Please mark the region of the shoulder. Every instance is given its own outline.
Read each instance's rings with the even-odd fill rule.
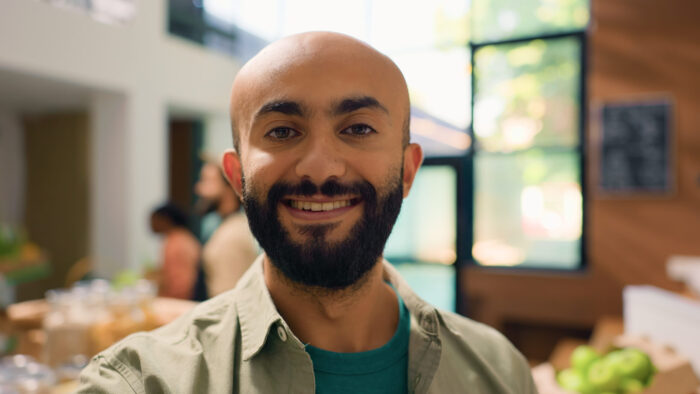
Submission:
[[[201,342],[206,345],[204,334],[211,334],[215,335],[223,331],[235,330],[235,325],[237,324],[235,303],[232,301],[230,292],[199,304],[173,321],[152,331],[135,333],[116,343],[101,354],[108,359],[113,358],[119,359],[121,355],[127,355],[147,350],[149,354],[158,349],[170,351],[177,350],[179,346],[187,347],[191,345],[190,341]]]
[[[222,350],[230,356],[235,350],[233,337],[237,331],[237,320],[235,316],[235,303],[230,301],[230,297],[222,295],[197,306],[189,312],[170,323],[153,331],[135,333],[116,343],[93,358],[90,363],[81,373],[81,392],[122,392],[122,390],[113,391],[110,387],[122,387],[124,392],[146,392],[161,390],[174,382],[183,385],[196,384],[200,376],[206,376],[207,371],[198,371],[208,358],[217,357],[221,343],[217,344],[216,338],[227,339],[228,348]]]
[[[454,313],[440,310],[438,314],[440,321],[440,339],[442,343],[441,363],[455,364],[478,372],[482,380],[489,381],[489,386],[501,388],[497,391],[509,392],[515,387],[519,393],[534,392],[530,368],[526,360],[523,356],[503,334],[491,327]]]
[[[230,215],[223,220],[219,226],[212,235],[212,239],[225,239],[241,235],[242,233],[249,232],[247,219],[244,214],[239,213],[235,213]]]
[[[234,232],[245,235],[250,234],[249,223],[246,215],[242,212],[238,212],[231,215],[222,223],[222,227],[223,227],[229,231]]]
[[[508,340],[500,332],[489,326],[452,312],[438,310],[438,315],[445,328],[456,341],[461,341],[467,344],[476,352],[480,354],[487,355],[494,353],[497,355],[502,352],[517,351]]]

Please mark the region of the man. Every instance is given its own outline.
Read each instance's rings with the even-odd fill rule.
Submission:
[[[454,314],[440,311],[419,299],[380,254],[423,158],[420,146],[408,143],[409,102],[405,79],[392,61],[365,44],[344,35],[318,32],[293,36],[269,45],[239,71],[233,86],[231,108],[236,153],[229,151],[224,158],[224,169],[234,188],[242,197],[251,227],[264,252],[233,290],[199,306],[194,312],[153,333],[134,335],[95,358],[81,377],[83,391],[165,392],[336,393],[408,393],[535,393],[527,362],[497,331]]]
[[[193,300],[202,301],[233,288],[242,275],[249,267],[258,255],[258,248],[249,228],[247,219],[241,208],[241,201],[229,184],[220,166],[211,160],[207,160],[202,167],[199,179],[195,185],[194,191],[199,198],[196,209],[204,215],[201,222],[201,240],[204,245],[201,264],[198,268],[198,275]]]
[[[213,167],[216,176],[221,183],[221,199],[216,212],[224,219],[210,236],[203,249],[202,258],[208,296],[213,297],[233,288],[238,281],[253,262],[258,254],[258,248],[249,227],[247,219],[241,208],[239,197],[234,193],[219,166],[207,163],[207,167]]]
[[[224,218],[238,209],[240,201],[228,184],[218,164],[210,160],[205,160],[200,172],[200,176],[194,187],[194,192],[199,198],[194,209],[202,215],[200,235],[201,242],[205,244],[221,224]]]

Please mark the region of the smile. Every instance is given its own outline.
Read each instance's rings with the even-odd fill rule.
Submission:
[[[296,209],[307,211],[319,212],[320,211],[329,211],[353,205],[352,199],[346,199],[348,200],[343,200],[327,202],[317,202],[294,200],[288,200],[289,206]]]
[[[345,199],[319,201],[289,198],[282,200],[282,204],[287,207],[291,215],[299,219],[310,220],[325,220],[338,217],[356,206],[361,202],[361,198],[343,198]]]

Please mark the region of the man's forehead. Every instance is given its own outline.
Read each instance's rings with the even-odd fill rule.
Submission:
[[[234,84],[233,96],[247,96],[247,99],[253,99],[259,96],[279,96],[296,94],[311,87],[324,87],[316,93],[326,93],[323,98],[328,100],[341,94],[346,96],[352,92],[335,92],[349,89],[348,82],[352,82],[352,89],[370,91],[385,88],[392,88],[397,94],[403,83],[403,78],[398,70],[394,69],[379,59],[361,59],[357,57],[335,56],[331,53],[325,53],[292,60],[283,58],[273,62],[266,62],[254,70],[244,70],[238,75]],[[365,94],[368,92],[355,92]]]
[[[265,48],[241,69],[234,82],[231,101],[231,112],[236,129],[243,129],[250,125],[255,115],[269,103],[289,101],[318,109],[335,105],[350,97],[372,97],[386,109],[396,106],[407,107],[408,93],[402,74],[391,60],[366,44],[348,36],[332,33],[307,33],[281,40]]]
[[[330,59],[338,59],[343,61],[360,57],[364,60],[371,59],[387,61],[391,62],[388,58],[367,44],[351,37],[340,34],[327,32],[312,32],[290,36],[272,43],[266,47],[244,65],[240,74],[244,75],[248,72],[263,69],[273,72],[280,69],[284,69],[294,65],[306,63],[313,60]]]

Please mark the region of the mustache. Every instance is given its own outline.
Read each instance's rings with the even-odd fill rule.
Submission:
[[[296,184],[284,182],[277,182],[269,189],[267,200],[268,206],[273,207],[277,205],[284,197],[291,195],[309,197],[320,193],[325,196],[332,197],[342,195],[360,195],[364,201],[370,205],[376,203],[377,197],[376,189],[367,181],[361,181],[345,184],[332,179],[329,179],[319,186],[308,180],[303,180]]]

